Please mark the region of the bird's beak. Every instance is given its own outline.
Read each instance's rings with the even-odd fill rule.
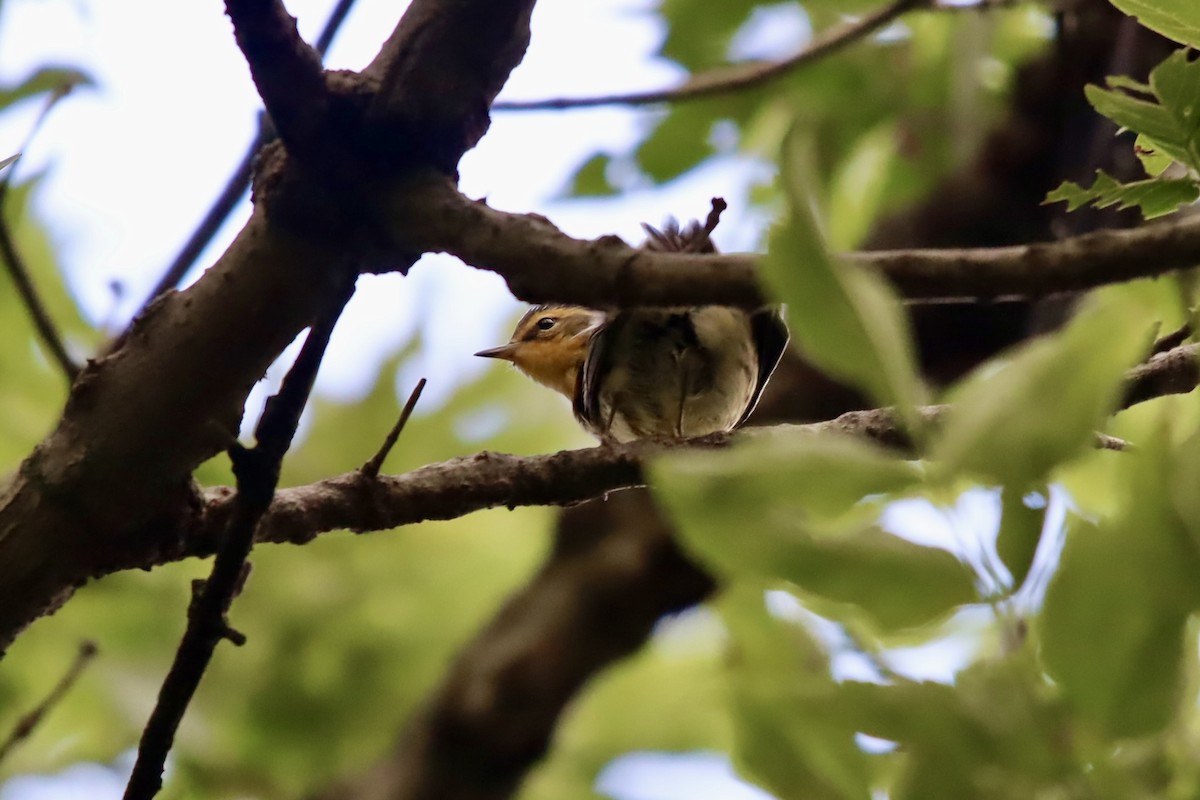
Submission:
[[[495,358],[509,361],[513,361],[517,345],[513,343],[482,350],[473,355],[480,357]]]

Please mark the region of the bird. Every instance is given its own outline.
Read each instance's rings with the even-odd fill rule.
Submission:
[[[531,379],[569,398],[580,426],[604,442],[625,442],[647,438],[679,439],[729,431],[743,424],[753,411],[790,338],[779,308],[770,306],[752,310],[713,305],[604,311],[571,304],[552,303],[533,306],[520,318],[508,344],[479,351],[476,356],[506,360]],[[654,251],[716,253],[710,235],[725,205],[718,197],[704,226],[694,220],[683,228],[672,218],[659,229],[643,224],[648,237],[642,248]]]

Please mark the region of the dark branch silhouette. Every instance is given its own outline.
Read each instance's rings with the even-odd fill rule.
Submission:
[[[775,61],[726,66],[691,75],[681,86],[657,90],[572,98],[568,97],[525,101],[498,101],[492,107],[499,111],[555,110],[615,105],[634,106],[664,103],[675,103],[728,93],[765,84],[779,77],[814,63],[875,32],[909,11],[930,5],[930,0],[896,0],[851,22],[824,32],[812,40],[809,45],[787,58]]]
[[[211,241],[250,187],[255,158],[262,147],[276,139],[276,134],[264,112],[259,115],[258,128],[254,138],[218,196],[143,303],[142,309],[158,296],[179,284]],[[356,0],[338,0],[313,46],[320,56],[324,57],[353,6]]]
[[[238,483],[230,515],[208,580],[193,583],[193,598],[188,609],[188,624],[142,736],[135,764],[124,795],[125,800],[149,800],[161,789],[164,764],[174,742],[176,731],[220,640],[225,638],[240,646],[246,637],[230,627],[226,615],[235,596],[239,593],[249,571],[247,561],[260,521],[270,504],[278,482],[282,461],[293,439],[334,327],[353,290],[353,277],[342,294],[312,327],[297,359],[287,373],[278,394],[268,400],[256,430],[256,446],[249,450],[235,443],[228,451]]]
[[[448,252],[468,264],[500,274],[516,297],[529,302],[570,302],[596,306],[724,304],[754,307],[766,302],[757,278],[758,254],[678,254],[635,249],[612,235],[588,242],[568,237],[542,216],[504,213],[463,195],[447,182],[437,178],[414,182],[391,200],[393,235],[421,249]],[[1051,242],[987,248],[949,248],[856,252],[837,256],[849,262],[881,271],[903,297],[916,300],[1035,298],[1188,269],[1200,263],[1200,215],[1123,230],[1101,230]]]

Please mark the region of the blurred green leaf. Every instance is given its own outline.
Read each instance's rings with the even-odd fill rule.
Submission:
[[[862,389],[881,405],[897,406],[903,418],[909,419],[912,408],[922,402],[926,394],[917,372],[907,317],[892,291],[879,276],[847,262],[837,261],[828,254],[814,215],[801,190],[812,173],[802,165],[801,147],[792,136],[784,150],[781,176],[789,207],[784,219],[772,229],[767,254],[763,262],[763,278],[786,305],[788,324],[801,351],[821,369]]]
[[[1123,455],[1122,468],[1127,493],[1117,515],[1096,525],[1072,517],[1059,569],[1048,588],[1044,612],[1042,645],[1045,662],[1067,698],[1083,717],[1111,736],[1145,735],[1164,728],[1179,708],[1183,660],[1184,626],[1189,615],[1200,606],[1200,562],[1195,543],[1167,500],[1177,464],[1165,436],[1160,434],[1153,442],[1143,442],[1137,451]]]
[[[559,194],[570,197],[595,197],[610,196],[615,194],[619,191],[609,180],[607,174],[612,158],[608,153],[595,153],[577,168],[569,183]]]
[[[1028,487],[1042,482],[1053,468],[1091,443],[1093,434],[1115,407],[1124,372],[1144,355],[1151,341],[1153,304],[1157,289],[1147,282],[1104,289],[1092,295],[1064,331],[1029,342],[1003,364],[982,367],[956,394],[950,411],[931,448],[932,467],[942,475],[975,474],[1009,487]]]
[[[642,171],[657,183],[663,183],[678,177],[715,153],[708,140],[713,118],[706,103],[690,103],[673,109],[661,119],[654,129],[634,151],[636,162]]]
[[[862,136],[839,167],[831,186],[829,212],[829,242],[835,250],[850,250],[860,245],[869,232],[880,211],[891,167],[897,155],[897,142],[895,125],[884,123]]]
[[[996,543],[997,553],[1012,577],[1012,591],[1018,589],[1027,577],[1040,541],[1045,519],[1045,506],[1035,508],[1025,504],[1024,489],[1008,487],[1003,490],[1001,497],[1001,520]]]
[[[829,672],[828,655],[802,628],[773,618],[766,612],[762,590],[745,587],[727,591],[718,605],[730,632],[729,685],[733,703],[737,764],[751,778],[781,798],[827,798],[868,800],[865,757],[854,742],[855,729],[836,711],[838,689]]]
[[[1141,24],[1167,37],[1186,45],[1200,49],[1200,6],[1188,0],[1112,0],[1113,5],[1125,13],[1137,17]]]
[[[945,550],[918,545],[882,531],[874,523],[877,507],[858,503],[863,497],[908,488],[920,479],[916,467],[859,442],[794,434],[775,441],[753,442],[727,453],[694,453],[661,459],[650,467],[650,483],[676,524],[687,547],[720,576],[758,580],[783,579],[814,596],[862,610],[881,628],[896,629],[924,624],[977,597],[971,573]],[[752,535],[736,535],[736,531],[753,531]]]
[[[49,92],[68,92],[81,86],[94,86],[95,82],[86,72],[72,67],[43,67],[35,70],[22,80],[6,87],[0,87],[0,109],[37,95]]]
[[[865,733],[898,743],[905,756],[889,796],[896,798],[1007,798],[1052,797],[1066,787],[1078,784],[1081,766],[1072,747],[1062,739],[1069,720],[1062,705],[1026,650],[1004,658],[982,660],[959,673],[953,686],[926,682],[899,682],[889,685],[843,682],[841,712]]]

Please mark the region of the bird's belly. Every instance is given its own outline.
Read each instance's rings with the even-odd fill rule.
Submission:
[[[600,398],[601,423],[609,437],[622,442],[650,436],[671,437],[693,437],[732,429],[745,411],[754,393],[756,375],[752,347],[747,340],[745,347],[730,347],[728,341],[723,348],[696,348],[643,350],[640,358],[630,363],[615,365],[607,377]]]

